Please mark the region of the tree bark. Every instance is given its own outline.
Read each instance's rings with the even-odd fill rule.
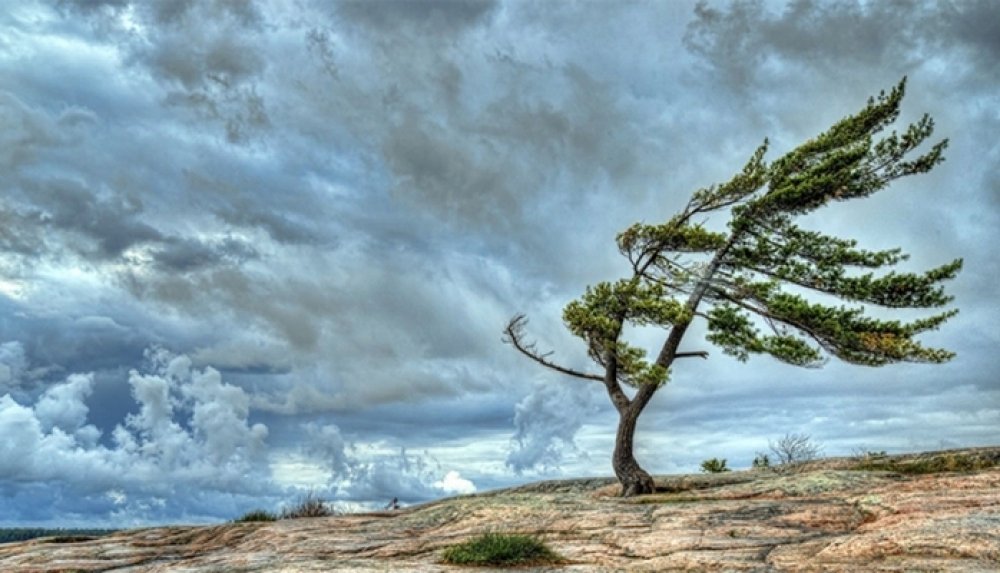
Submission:
[[[640,467],[633,454],[633,441],[636,427],[636,423],[642,408],[636,408],[634,403],[630,407],[621,412],[613,458],[613,467],[617,477],[622,486],[621,496],[626,497],[654,493],[655,487],[653,480],[649,473]]]

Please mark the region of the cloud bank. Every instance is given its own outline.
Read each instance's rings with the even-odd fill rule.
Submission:
[[[424,501],[446,494],[473,493],[477,487],[455,470],[444,471],[431,456],[407,454],[404,448],[395,454],[362,455],[354,452],[335,425],[305,424],[301,429],[306,438],[298,453],[320,471],[320,480],[307,484],[283,482],[273,468],[281,463],[267,451],[268,426],[249,422],[250,397],[241,389],[223,381],[220,372],[212,368],[194,369],[188,357],[153,348],[146,353],[146,371],[130,371],[128,381],[137,410],[106,434],[90,423],[87,401],[94,391],[94,376],[74,374],[46,389],[33,404],[20,404],[8,394],[0,397],[0,429],[5,437],[0,452],[5,462],[0,468],[0,484],[22,484],[4,504],[5,514],[12,520],[48,524],[56,510],[62,523],[119,526],[170,521],[199,522],[229,519],[252,503],[277,508],[308,492],[348,508],[372,507],[385,499],[398,498],[405,503]],[[30,505],[21,497],[30,494],[36,497]]]

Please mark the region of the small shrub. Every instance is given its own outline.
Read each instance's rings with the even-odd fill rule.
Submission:
[[[770,459],[767,454],[758,452],[752,462],[752,469],[766,469],[771,467]]]
[[[449,548],[443,553],[443,561],[450,564],[463,565],[495,566],[526,565],[561,562],[562,558],[550,549],[540,540],[532,536],[517,534],[487,533]]]
[[[889,457],[888,453],[884,450],[878,451],[869,450],[862,448],[857,448],[852,451],[854,460],[860,462],[866,462],[874,460],[884,459]]]
[[[270,512],[260,509],[253,510],[234,520],[235,523],[256,522],[269,522],[278,520],[278,516]]]
[[[703,461],[701,464],[701,471],[705,473],[722,473],[732,471],[726,467],[727,459],[722,459],[712,458]]]
[[[791,432],[775,442],[769,442],[769,447],[771,451],[775,456],[779,464],[784,465],[789,465],[812,460],[818,456],[822,448],[821,446],[813,441],[809,435],[805,434],[791,434]]]
[[[335,512],[327,506],[324,500],[309,492],[299,503],[294,506],[286,509],[281,513],[281,519],[313,518],[335,516]]]

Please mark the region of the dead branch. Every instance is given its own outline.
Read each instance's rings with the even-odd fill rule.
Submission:
[[[708,359],[709,355],[708,351],[692,351],[690,352],[679,352],[675,354],[675,358],[698,357],[704,359]]]
[[[557,372],[579,378],[604,382],[604,376],[582,372],[558,365],[546,358],[553,353],[543,353],[538,351],[534,342],[525,342],[524,337],[524,328],[528,321],[524,314],[518,314],[511,319],[504,330],[503,342],[512,345],[515,349],[536,362]]]

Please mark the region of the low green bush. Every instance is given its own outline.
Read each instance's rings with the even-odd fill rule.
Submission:
[[[767,469],[771,467],[770,459],[768,455],[763,453],[758,452],[752,462],[752,469]]]
[[[731,471],[727,466],[726,468],[727,460],[725,459],[712,458],[703,461],[701,464],[701,471],[705,473],[722,473]]]
[[[234,520],[235,523],[256,522],[268,522],[277,520],[278,516],[270,512],[260,509],[253,510]]]
[[[519,534],[487,533],[449,548],[444,552],[443,559],[445,563],[461,565],[499,566],[528,565],[559,562],[563,559],[550,549],[540,540],[532,536]]]

